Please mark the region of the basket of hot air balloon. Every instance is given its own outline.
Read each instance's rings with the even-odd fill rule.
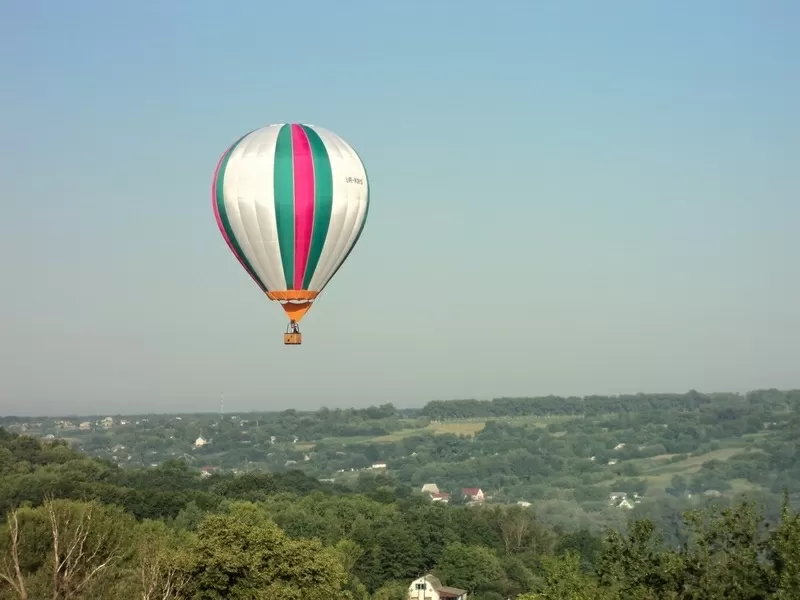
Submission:
[[[219,229],[234,256],[267,297],[281,305],[289,320],[284,339],[286,345],[299,345],[303,341],[298,324],[348,257],[362,233],[369,207],[369,185],[365,167],[354,149],[336,134],[316,126],[292,123],[269,125],[247,133],[224,152],[218,163],[212,185],[213,207]]]

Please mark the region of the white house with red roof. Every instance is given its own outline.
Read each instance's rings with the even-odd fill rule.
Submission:
[[[472,502],[481,503],[485,501],[485,495],[483,491],[479,488],[463,488],[462,493],[463,497],[468,501]]]

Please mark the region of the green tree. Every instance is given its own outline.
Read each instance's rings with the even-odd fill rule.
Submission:
[[[0,476],[3,476],[12,471],[14,463],[14,458],[11,451],[7,448],[0,446]]]
[[[421,571],[422,552],[419,540],[414,536],[412,531],[399,519],[395,519],[387,523],[380,523],[378,533],[373,533],[372,546],[369,553],[362,562],[358,572],[361,579],[371,590],[375,590],[385,582],[403,580]]]
[[[538,591],[520,595],[516,600],[616,600],[621,597],[616,594],[610,589],[601,587],[595,578],[582,572],[580,554],[573,552],[568,552],[560,557],[547,556],[542,559],[542,566],[544,571],[543,582]]]
[[[760,558],[766,547],[760,528],[763,520],[751,503],[743,503],[732,508],[687,511],[685,518],[691,541],[673,562],[675,569],[673,576],[675,580],[674,588],[690,598],[712,598],[722,600],[750,600],[754,598],[767,597],[773,586],[771,566]]]
[[[397,581],[395,582],[387,582],[378,589],[375,592],[372,596],[372,600],[408,600],[408,588],[409,584],[405,582]]]
[[[169,529],[162,521],[145,521],[138,526],[135,534],[136,540],[137,561],[135,567],[139,589],[138,596],[141,600],[176,600],[182,598],[189,582],[189,574],[192,570],[193,562],[191,550],[194,540],[193,536],[184,530]]]
[[[460,542],[456,542],[447,545],[444,549],[436,568],[436,572],[442,582],[454,587],[463,588],[470,592],[493,583],[502,576],[502,570],[497,557],[490,549],[482,546],[467,545]]]
[[[355,570],[365,551],[354,541],[347,539],[341,539],[333,548],[334,553],[342,566],[346,576],[346,581],[344,588],[353,600],[365,600],[369,595],[366,588],[355,573]]]
[[[104,506],[96,502],[79,502],[57,499],[47,499],[43,505],[35,508],[20,508],[7,515],[5,532],[0,537],[0,581],[19,600],[50,598],[54,600],[71,600],[106,593],[113,593],[113,586],[118,567],[130,559],[132,552],[131,537],[135,521],[120,508]]]
[[[776,567],[777,590],[775,596],[775,600],[792,600],[800,598],[800,515],[791,512],[788,503],[788,494],[785,494],[781,523],[773,533],[770,540],[770,553]]]
[[[602,551],[603,547],[602,539],[594,535],[586,527],[577,531],[566,533],[558,542],[555,548],[556,555],[563,555],[571,552],[575,552],[579,554],[581,558],[581,566],[584,571],[593,571],[597,556]]]
[[[344,569],[332,553],[315,540],[290,540],[262,510],[251,503],[233,503],[227,513],[208,515],[199,526],[190,575],[189,595],[196,600],[327,600],[339,596],[346,581]]]
[[[661,538],[656,532],[653,523],[648,520],[638,520],[633,523],[627,535],[614,531],[609,531],[606,537],[603,551],[598,558],[597,569],[599,580],[604,586],[619,590],[620,596],[634,600],[648,600],[667,596],[672,580],[672,566],[661,544]]]

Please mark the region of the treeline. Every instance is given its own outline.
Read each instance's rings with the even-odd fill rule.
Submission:
[[[763,390],[750,392],[743,395],[731,393],[703,394],[693,390],[683,394],[644,394],[611,396],[561,397],[557,396],[510,398],[503,397],[490,400],[460,400],[430,401],[419,413],[433,420],[480,419],[519,417],[576,416],[596,417],[607,414],[647,411],[695,411],[710,405],[721,405],[762,404],[774,409],[795,410],[800,404],[800,390]]]
[[[384,435],[407,427],[401,415],[391,403],[378,406],[371,406],[363,409],[341,408],[330,409],[325,407],[313,412],[304,412],[289,410],[264,415],[264,423],[274,435],[293,435],[298,437],[300,441],[312,441],[327,437],[373,436]]]
[[[399,411],[391,403],[359,409],[353,408],[322,408],[316,411],[299,411],[292,409],[276,412],[252,412],[242,417],[251,431],[258,424],[258,431],[252,433],[253,441],[268,442],[272,436],[280,442],[292,441],[314,441],[328,437],[379,436],[417,425],[423,428],[426,422],[413,423],[413,416],[417,411],[410,411],[411,421],[407,415],[408,411]],[[192,440],[199,436],[219,438],[220,415],[211,413],[179,415],[157,415],[147,414],[135,416],[126,415],[128,423],[125,428],[131,435],[148,431],[159,430],[183,439]],[[7,416],[0,419],[0,426],[18,426],[31,423],[41,423],[42,430],[56,434],[56,419],[52,417],[35,418]],[[85,420],[94,423],[101,420],[103,416],[67,417],[74,423]],[[241,422],[236,414],[235,421],[224,419],[229,429],[236,430]],[[93,445],[102,445],[108,431],[99,432]],[[87,451],[93,447],[87,444]]]
[[[153,469],[127,470],[73,452],[61,442],[45,442],[0,431],[0,506],[4,521],[0,530],[0,600],[93,600],[108,599],[215,600],[300,599],[406,600],[409,583],[420,574],[432,572],[447,585],[468,590],[471,600],[539,599],[548,600],[652,600],[656,599],[783,600],[800,597],[800,519],[786,507],[777,522],[767,522],[753,505],[742,503],[686,513],[677,544],[663,544],[650,520],[634,520],[623,532],[609,531],[603,536],[548,526],[531,510],[517,506],[449,507],[416,495],[387,476],[361,476],[353,489],[326,485],[297,472],[202,476],[176,460]]]

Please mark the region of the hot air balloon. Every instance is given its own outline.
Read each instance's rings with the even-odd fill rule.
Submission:
[[[212,188],[213,207],[219,229],[234,256],[268,298],[281,304],[289,320],[284,337],[284,344],[297,345],[302,343],[299,322],[348,257],[362,233],[369,207],[369,185],[364,165],[353,148],[336,134],[317,126],[291,123],[269,125],[250,132],[231,145],[222,155],[215,171]]]

